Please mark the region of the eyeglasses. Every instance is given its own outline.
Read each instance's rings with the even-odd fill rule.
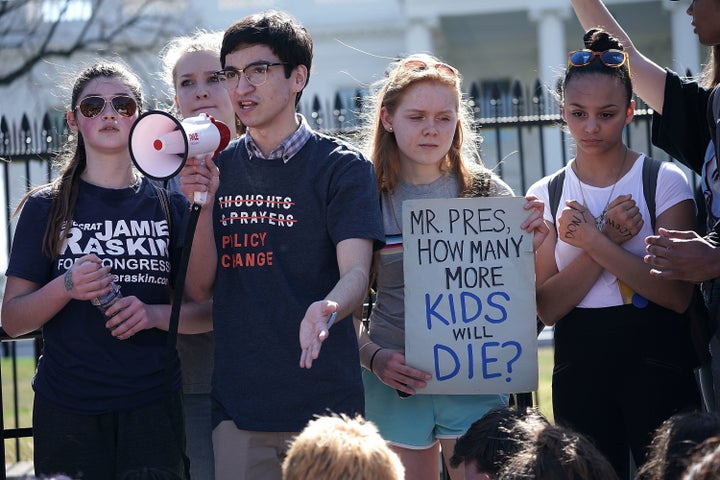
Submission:
[[[595,57],[599,57],[600,60],[606,67],[617,68],[621,67],[628,61],[627,52],[620,50],[612,49],[601,52],[597,52],[585,49],[572,51],[568,55],[568,69],[572,66],[577,67],[587,66],[593,61]]]
[[[411,60],[402,61],[401,66],[415,71],[422,71],[426,70],[430,68],[435,68],[438,72],[446,74],[452,77],[458,77],[458,71],[453,67],[447,64],[443,63],[439,63],[429,64],[424,61],[420,60]]]
[[[240,78],[244,75],[248,82],[254,86],[260,86],[267,81],[267,72],[270,67],[282,65],[290,65],[286,62],[276,62],[272,63],[264,62],[256,62],[248,65],[242,69],[229,69],[221,70],[216,73],[220,82],[226,89],[231,90],[237,88]]]
[[[85,118],[92,118],[97,116],[103,112],[108,102],[111,103],[113,110],[119,115],[125,117],[130,117],[134,115],[138,108],[136,100],[129,96],[119,95],[108,100],[100,96],[89,96],[82,99],[77,107]]]

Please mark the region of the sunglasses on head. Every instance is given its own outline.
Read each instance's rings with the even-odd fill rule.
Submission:
[[[426,70],[430,68],[435,68],[438,72],[446,74],[453,77],[458,77],[458,71],[453,67],[447,64],[443,63],[439,63],[429,64],[424,61],[420,60],[407,60],[401,63],[402,66],[411,70],[418,71],[422,71]]]
[[[597,52],[585,49],[572,51],[568,55],[568,68],[573,67],[580,67],[589,65],[593,61],[595,57],[598,57],[603,65],[613,68],[617,68],[621,67],[626,63],[628,58],[626,52],[621,50],[612,49],[601,52]]]
[[[119,115],[125,117],[130,117],[134,115],[138,108],[136,100],[130,96],[122,95],[117,95],[108,100],[99,96],[88,96],[81,100],[77,107],[85,118],[92,118],[102,113],[109,102],[112,106],[113,110]]]

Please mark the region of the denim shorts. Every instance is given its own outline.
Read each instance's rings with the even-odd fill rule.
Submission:
[[[363,370],[366,406],[366,418],[376,424],[383,438],[395,446],[411,449],[425,449],[430,447],[439,439],[454,439],[465,433],[472,423],[485,415],[491,409],[507,405],[509,396],[504,394],[464,395],[434,395],[418,394],[404,398],[400,397],[395,389],[387,386],[375,375],[367,370]]]

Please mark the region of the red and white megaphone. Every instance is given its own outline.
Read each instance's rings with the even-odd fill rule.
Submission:
[[[181,121],[163,111],[153,110],[144,113],[137,119],[130,130],[129,143],[130,154],[134,165],[145,175],[156,180],[165,180],[177,174],[182,168],[188,157],[202,156],[212,154],[213,158],[227,146],[231,138],[231,134],[227,125],[204,113]],[[200,199],[196,196],[196,202],[203,203]]]

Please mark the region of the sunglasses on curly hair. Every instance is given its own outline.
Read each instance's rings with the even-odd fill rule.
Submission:
[[[579,67],[586,66],[593,62],[594,58],[598,57],[603,65],[613,68],[620,68],[628,61],[627,52],[621,50],[611,49],[601,52],[584,49],[569,52],[568,57],[568,68],[573,67]]]
[[[114,111],[119,115],[125,117],[131,117],[136,113],[138,106],[135,99],[126,95],[117,95],[108,100],[100,96],[88,96],[81,100],[77,108],[85,118],[92,118],[97,116],[103,112],[107,104],[110,103]]]
[[[447,64],[443,63],[437,63],[429,64],[424,61],[420,60],[411,60],[402,61],[401,66],[415,71],[422,71],[426,70],[430,68],[435,68],[438,72],[446,74],[453,77],[458,77],[458,71],[453,67]]]

